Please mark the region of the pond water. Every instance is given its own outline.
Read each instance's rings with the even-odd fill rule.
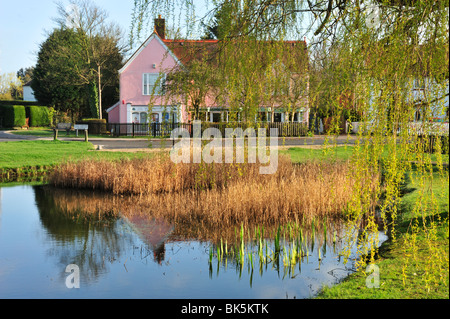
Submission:
[[[181,236],[174,225],[164,221],[116,216],[108,218],[92,219],[81,218],[82,212],[68,215],[71,206],[87,201],[76,197],[68,197],[61,201],[61,192],[49,190],[44,186],[24,185],[0,188],[0,298],[114,298],[213,299],[232,298],[254,299],[311,298],[325,285],[335,284],[354,270],[354,256],[356,245],[352,246],[350,257],[346,263],[332,240],[325,241],[318,236],[307,244],[309,248],[305,256],[290,266],[284,266],[285,259],[270,260],[266,257],[263,262],[257,255],[258,245],[247,241],[242,264],[239,258],[220,258],[216,252],[219,245],[206,238],[198,239]],[[268,257],[273,249],[274,241],[268,240],[264,248]],[[285,250],[290,244],[284,241],[281,245]],[[79,278],[79,288],[71,288]],[[75,270],[67,269],[68,265],[76,265]],[[381,231],[380,242],[386,239]]]

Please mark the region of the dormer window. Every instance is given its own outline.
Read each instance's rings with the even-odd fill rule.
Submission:
[[[165,78],[166,78],[165,74],[153,73],[144,73],[143,76],[143,95],[164,95],[164,88]]]

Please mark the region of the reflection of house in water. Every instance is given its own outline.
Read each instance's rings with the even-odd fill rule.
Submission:
[[[133,229],[139,236],[144,243],[148,244],[153,252],[154,258],[160,265],[164,259],[165,255],[165,242],[173,231],[174,227],[166,221],[162,219],[151,219],[143,215],[134,214],[127,217],[128,222]]]
[[[128,197],[121,197],[120,200],[110,194],[100,193],[95,193],[83,190],[71,190],[48,187],[41,188],[37,187],[36,191],[37,203],[45,202],[46,206],[41,208],[41,214],[48,215],[52,212],[51,218],[42,217],[43,223],[50,227],[46,222],[54,224],[56,220],[62,219],[66,222],[73,222],[80,219],[104,221],[111,217],[119,218],[126,222],[129,227],[138,235],[140,239],[153,253],[155,262],[161,263],[164,259],[165,255],[165,245],[174,230],[174,226],[169,222],[161,218],[157,218],[150,215],[151,206],[143,200],[136,201],[136,198]],[[120,234],[116,233],[116,229],[112,226],[111,231],[110,238],[114,238],[114,242],[119,242]],[[97,232],[104,233],[107,228],[101,228]],[[84,227],[80,225],[77,227]]]

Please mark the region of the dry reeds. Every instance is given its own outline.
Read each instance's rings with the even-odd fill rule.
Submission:
[[[87,189],[107,191],[116,194],[136,194],[140,195],[178,192],[188,190],[223,189],[233,182],[239,180],[257,181],[265,178],[259,172],[260,163],[250,164],[246,163],[242,164],[238,163],[224,164],[208,163],[188,164],[175,164],[166,156],[161,155],[156,157],[141,159],[125,159],[118,161],[96,160],[88,160],[80,162],[67,162],[56,167],[49,175],[49,183],[55,186],[66,188]],[[280,164],[274,177],[281,178],[292,172],[292,165],[288,159],[283,157],[279,159]]]
[[[175,164],[166,158],[158,157],[150,159],[125,160],[118,162],[96,161],[88,161],[80,163],[66,163],[57,168],[50,177],[51,184],[60,187],[98,189],[114,194],[127,194],[138,195],[138,202],[135,195],[131,200],[120,199],[120,210],[122,214],[143,214],[160,218],[168,218],[171,222],[185,224],[199,224],[224,227],[246,223],[274,224],[295,220],[310,220],[316,217],[329,217],[338,216],[347,206],[352,194],[353,182],[347,178],[348,163],[308,163],[300,165],[293,165],[288,158],[280,157],[277,172],[272,175],[259,175],[259,164]]]
[[[317,216],[331,216],[341,213],[350,199],[352,183],[345,178],[346,167],[335,167],[331,165],[324,168],[311,164],[292,170],[291,175],[284,178],[273,176],[260,180],[253,181],[245,179],[236,181],[223,189],[210,189],[202,191],[194,190],[178,193],[172,193],[161,196],[150,195],[145,198],[150,207],[155,207],[154,213],[169,216],[176,221],[204,220],[205,223],[224,226],[239,223],[251,223],[271,224],[287,222],[291,220],[310,219]]]

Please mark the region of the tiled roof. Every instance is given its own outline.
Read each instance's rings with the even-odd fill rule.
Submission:
[[[205,59],[209,59],[214,55],[217,50],[219,46],[219,42],[216,40],[174,40],[164,39],[163,41],[167,46],[177,57],[185,66],[194,59],[200,60]]]
[[[164,39],[162,40],[177,58],[185,65],[189,64],[194,59],[198,60],[205,59],[209,61],[213,60],[217,53],[221,48],[222,43],[217,40],[178,40]],[[297,67],[300,65],[306,67],[308,62],[306,41],[283,41],[285,56],[280,58],[281,61],[286,62],[287,56],[291,56],[291,60]],[[277,42],[271,42],[265,41],[260,43],[262,43],[261,52],[264,52],[264,48],[267,46],[272,45]]]

